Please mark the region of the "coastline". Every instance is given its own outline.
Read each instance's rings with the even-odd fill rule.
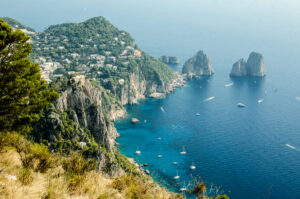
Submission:
[[[162,99],[166,97],[166,95],[167,95],[173,92],[178,88],[183,87],[185,86],[187,82],[186,75],[175,72],[177,76],[177,78],[172,81],[169,85],[167,92],[163,93],[154,92],[148,96],[144,96],[137,99],[136,103],[132,103],[138,106],[140,100],[145,100],[153,98],[154,99]],[[121,153],[123,155],[127,158],[130,163],[134,164],[143,175],[150,177],[150,179],[154,182],[158,184],[158,186],[162,186],[169,190],[169,191],[177,193],[175,190],[172,190],[168,182],[165,182],[166,185],[162,185],[161,182],[162,182],[160,178],[155,178],[150,175],[152,174],[147,174],[146,172],[147,168],[146,170],[142,165],[142,163],[140,163],[134,160],[134,158],[126,156],[125,154]],[[125,104],[121,110],[116,110],[112,111],[113,125],[117,132],[117,137],[114,141],[114,147],[117,147],[118,142],[115,140],[122,135],[117,131],[116,126],[116,122],[117,122],[123,119],[129,119],[130,121],[130,116],[124,106],[129,104]]]

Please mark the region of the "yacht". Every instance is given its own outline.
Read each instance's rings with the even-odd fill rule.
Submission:
[[[177,175],[173,177],[175,178],[173,179],[179,179],[181,177],[178,175],[178,171],[177,170]]]
[[[196,166],[194,165],[194,161],[190,167],[190,170],[195,170],[196,168]]]
[[[186,151],[183,145],[183,148],[181,152],[180,153],[181,155],[185,155],[186,153]]]
[[[137,146],[137,149],[135,153],[136,154],[138,155],[142,153],[141,152],[138,148]]]
[[[237,103],[237,106],[241,108],[245,107],[246,105],[242,103]]]
[[[187,191],[187,188],[185,187],[181,187],[183,188],[179,188],[181,189],[178,191],[183,192]]]

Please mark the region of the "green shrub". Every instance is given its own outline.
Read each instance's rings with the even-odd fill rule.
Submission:
[[[78,175],[82,175],[86,174],[86,172],[97,169],[96,168],[96,163],[95,159],[89,159],[83,158],[83,157],[80,153],[76,152],[73,152],[70,156],[70,157],[63,161],[63,167],[66,172],[70,174]]]
[[[198,194],[205,193],[207,189],[207,188],[204,182],[203,181],[199,181],[201,182],[198,182],[190,192],[193,194]]]
[[[56,164],[56,160],[53,155],[49,153],[48,148],[48,147],[42,144],[33,143],[30,149],[33,156],[38,162],[36,168],[37,171],[44,173],[50,168],[53,168]]]
[[[28,185],[32,183],[33,179],[31,170],[27,168],[21,168],[19,171],[18,176],[18,180],[24,185]]]
[[[218,197],[215,199],[231,199],[225,194],[223,195],[216,196]]]

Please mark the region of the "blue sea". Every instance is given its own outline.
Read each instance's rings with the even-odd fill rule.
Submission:
[[[129,32],[135,39],[140,48],[156,58],[162,55],[172,55],[181,58],[181,64],[169,67],[180,72],[184,62],[198,51],[202,50],[211,57],[215,74],[211,77],[203,77],[198,80],[189,81],[186,86],[177,89],[163,99],[149,99],[140,101],[139,105],[127,106],[128,118],[117,121],[116,126],[120,135],[118,139],[121,152],[141,163],[147,163],[152,176],[157,182],[176,192],[181,187],[190,185],[192,181],[201,179],[214,188],[211,193],[217,189],[235,199],[245,198],[262,199],[300,199],[300,36],[300,2],[296,0],[229,0],[225,1],[215,0],[110,0],[63,1],[11,0],[0,6],[0,15],[12,17],[40,31],[52,24],[67,22],[79,22],[95,16],[104,16],[119,28]],[[252,50],[263,54],[267,72],[267,76],[263,78],[230,78],[229,73],[234,62],[241,58],[247,59]],[[138,118],[141,122],[134,125],[129,122],[132,117]],[[235,105],[240,102],[247,106],[241,109]],[[193,172],[189,168],[193,163],[197,167]],[[179,154],[183,147],[186,149],[186,155]],[[134,155],[137,148],[141,151],[141,155]],[[180,179],[174,180],[178,172]],[[206,101],[210,97],[214,97],[211,101]],[[172,165],[175,160],[179,165]]]

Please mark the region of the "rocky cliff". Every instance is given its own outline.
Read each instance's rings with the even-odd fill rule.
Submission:
[[[249,56],[249,57],[246,63],[243,59],[241,59],[233,65],[230,75],[231,76],[235,76],[239,77],[246,76],[253,76],[262,77],[266,75],[266,72],[263,57],[260,53],[252,52]]]
[[[95,86],[85,76],[80,75],[70,78],[62,78],[57,80],[50,85],[60,92],[60,98],[52,105],[54,106],[42,112],[40,121],[35,125],[32,133],[36,141],[42,142],[48,145],[52,151],[67,154],[75,150],[80,150],[86,157],[94,157],[98,159],[98,169],[104,170],[109,164],[110,168],[109,173],[114,176],[118,176],[124,173],[115,160],[115,155],[116,151],[114,148],[116,139],[118,135],[113,122],[116,118],[124,117],[126,113],[122,105],[118,103],[117,99],[99,85]]]
[[[247,63],[243,60],[245,59],[241,59],[239,60],[235,63],[234,64],[231,71],[230,75],[233,76],[246,76],[247,74],[247,67],[246,69],[247,65],[246,67]]]
[[[211,63],[211,58],[206,55],[203,51],[198,51],[193,57],[186,61],[183,67],[182,72],[184,74],[188,74],[186,75],[190,78],[195,77],[199,77],[203,75],[212,75],[214,72]]]

